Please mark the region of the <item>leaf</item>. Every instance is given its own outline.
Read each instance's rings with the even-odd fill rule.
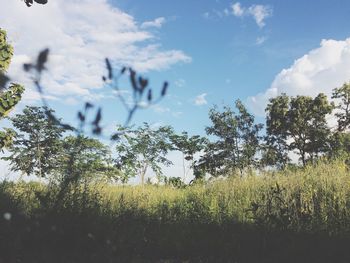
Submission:
[[[34,0],[36,3],[41,4],[47,4],[48,0]]]
[[[24,65],[23,63],[23,67],[24,71],[29,72],[34,66],[33,65],[29,63],[25,63]]]
[[[168,87],[168,82],[164,82],[163,87],[161,92],[161,96],[164,97],[166,95]]]
[[[152,100],[152,90],[149,90],[148,93],[148,97],[147,95],[148,102],[151,102]]]
[[[94,107],[94,105],[88,102],[86,103],[85,104],[85,110],[89,110],[87,109],[92,108]]]
[[[136,72],[130,68],[129,70],[130,74],[130,81],[132,85],[134,91],[137,91],[138,89],[137,83],[136,82],[136,78],[135,80],[136,76]]]
[[[141,87],[141,90],[143,90],[147,87],[148,83],[148,80],[141,77],[139,77],[139,83]]]
[[[108,78],[111,80],[113,77],[113,73],[111,64],[108,58],[105,59],[107,69],[108,71]]]
[[[49,53],[49,49],[48,48],[40,52],[37,60],[37,70],[40,72],[45,69],[45,63],[47,62]]]
[[[79,110],[78,115],[78,117],[81,122],[84,122],[85,121],[85,117]]]
[[[100,135],[102,131],[102,128],[98,126],[96,126],[93,130],[93,134],[98,135]]]
[[[96,115],[95,120],[91,123],[94,125],[98,126],[99,122],[100,122],[102,117],[102,112],[101,114],[102,109],[100,108],[99,108]]]
[[[33,0],[25,0],[26,5],[29,7],[31,7],[32,3],[33,5]]]

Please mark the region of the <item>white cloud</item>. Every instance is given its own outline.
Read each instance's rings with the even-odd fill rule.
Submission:
[[[239,2],[237,2],[231,5],[232,13],[232,14],[237,17],[242,17],[246,16],[249,17],[253,17],[257,25],[261,28],[265,26],[265,19],[272,16],[273,10],[270,6],[264,5],[250,5],[252,6],[246,8],[242,6]]]
[[[157,28],[161,28],[162,26],[166,21],[167,20],[163,17],[159,17],[152,21],[147,21],[141,24],[141,28],[143,29],[153,27]]]
[[[284,69],[277,75],[269,88],[264,92],[248,98],[248,104],[256,115],[264,116],[264,110],[268,102],[269,98],[285,93],[291,96],[302,95],[315,96],[320,93],[324,93],[330,97],[333,89],[342,86],[343,83],[350,80],[350,38],[342,41],[332,40],[322,40],[319,47],[309,52],[301,58],[297,59],[291,67]]]
[[[6,1],[1,5],[4,11],[0,18],[0,26],[7,30],[9,39],[15,47],[15,55],[9,71],[10,76],[17,81],[29,87],[30,81],[23,72],[22,64],[37,56],[38,52],[46,47],[50,47],[49,71],[43,80],[47,95],[64,100],[74,95],[80,100],[87,98],[93,98],[102,86],[101,76],[105,74],[104,57],[110,57],[116,66],[126,65],[132,66],[137,70],[142,72],[154,70],[164,70],[180,62],[190,62],[191,58],[180,50],[164,50],[152,33],[138,25],[134,17],[113,6],[106,0],[56,0],[50,1],[46,6],[35,5],[28,9],[21,1]],[[157,26],[165,22],[165,19],[159,18],[154,21],[153,26]],[[26,99],[35,97],[33,90]],[[152,44],[148,43],[152,39]]]
[[[238,2],[233,4],[232,5],[232,11],[234,16],[240,17],[244,15],[245,11],[241,6],[242,5]]]
[[[194,99],[194,103],[197,107],[198,106],[206,105],[208,103],[205,97],[207,96],[207,93],[204,93],[199,95]]]
[[[257,37],[256,41],[256,45],[262,45],[267,39],[267,37],[263,36],[261,37]]]
[[[254,18],[258,26],[261,28],[265,26],[265,22],[264,20],[272,15],[272,9],[268,6],[258,5],[254,5],[248,8],[248,13],[252,15]]]

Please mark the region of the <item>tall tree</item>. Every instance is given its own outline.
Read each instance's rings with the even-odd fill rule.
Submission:
[[[82,135],[76,136],[67,136],[62,141],[62,147],[58,159],[59,160],[57,174],[63,176],[63,180],[67,176],[78,174],[77,180],[81,179],[88,180],[104,178],[110,179],[116,181],[119,179],[120,172],[114,165],[109,147],[105,145],[97,139],[86,137]],[[71,164],[71,156],[75,156]]]
[[[240,100],[234,102],[238,112],[237,114],[228,107],[224,107],[224,111],[220,112],[217,108],[212,108],[209,113],[209,116],[213,125],[206,128],[206,132],[208,135],[217,137],[217,142],[209,143],[206,148],[204,156],[201,159],[198,165],[206,167],[207,170],[214,175],[227,174],[235,170],[239,170],[242,175],[245,168],[248,168],[256,165],[257,163],[256,155],[259,148],[259,133],[263,126],[262,124],[255,124],[255,119],[253,115],[249,113]]]
[[[169,138],[173,131],[171,127],[167,126],[163,126],[153,130],[147,123],[144,123],[143,127],[128,130],[122,127],[118,127],[118,131],[120,135],[118,139],[116,148],[118,156],[117,162],[122,172],[129,178],[138,175],[140,178],[142,186],[145,181],[145,175],[149,167],[155,172],[158,177],[162,177],[162,172],[161,165],[169,166],[173,163],[166,158],[167,153],[173,148]]]
[[[10,156],[1,158],[10,161],[11,171],[20,171],[25,174],[30,175],[35,175],[41,177],[46,177],[56,170],[58,166],[58,157],[60,156],[61,148],[60,139],[65,129],[58,125],[49,118],[47,112],[52,113],[55,111],[42,107],[28,106],[24,109],[22,114],[17,114],[11,119],[13,126],[18,130],[16,137],[14,138],[13,145],[9,148]]]
[[[171,141],[174,146],[174,149],[181,152],[183,155],[183,181],[185,181],[187,172],[186,169],[186,161],[191,161],[190,168],[194,168],[196,161],[194,158],[195,154],[200,152],[200,151],[204,150],[205,146],[208,142],[208,140],[198,135],[193,136],[189,136],[187,132],[183,131],[181,135],[175,134],[170,137]]]
[[[271,100],[266,109],[267,115],[267,140],[275,151],[283,149],[276,161],[283,163],[287,160],[286,149],[290,151],[295,151],[299,154],[301,162],[305,166],[308,161],[312,161],[327,151],[327,142],[331,133],[330,129],[327,125],[326,116],[332,112],[334,108],[333,104],[328,102],[327,96],[321,93],[314,99],[308,96],[287,97],[285,94]]]
[[[266,135],[264,138],[265,142],[262,146],[262,165],[267,166],[273,166],[275,165],[280,168],[284,168],[290,160],[288,153],[289,149],[287,141],[288,135],[288,125],[286,121],[288,112],[290,99],[285,93],[275,98],[271,98],[267,106],[266,110]]]
[[[333,99],[337,99],[339,102],[337,106],[336,107],[338,110],[335,114],[338,119],[338,132],[342,132],[350,128],[350,83],[344,83],[342,87],[338,88],[334,88],[332,96]]]
[[[9,67],[13,53],[13,47],[7,43],[7,36],[6,32],[0,28],[0,119],[2,119],[8,115],[9,113],[21,99],[24,90],[23,86],[17,84],[11,83],[8,87],[9,78],[5,74]],[[12,142],[14,132],[10,129],[5,129],[4,131],[0,131],[0,150],[1,150],[10,146]]]

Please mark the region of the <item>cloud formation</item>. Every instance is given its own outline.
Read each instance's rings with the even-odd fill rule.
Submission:
[[[256,41],[256,45],[262,45],[265,41],[266,43],[267,37],[265,36],[260,36],[262,37],[257,37]]]
[[[143,29],[153,27],[157,28],[161,28],[162,26],[166,21],[167,20],[163,17],[159,17],[152,21],[146,21],[141,24],[141,28]]]
[[[253,17],[257,25],[261,28],[265,26],[265,19],[272,16],[273,12],[273,10],[270,6],[266,5],[252,5],[248,7],[244,7],[239,3],[241,2],[237,2],[231,5],[231,11],[234,16],[239,17]]]
[[[275,78],[270,87],[264,92],[248,98],[248,104],[256,115],[264,116],[264,110],[268,102],[269,98],[277,96],[283,93],[291,96],[302,95],[315,96],[320,93],[324,93],[330,97],[333,89],[342,86],[343,83],[350,81],[350,38],[342,41],[332,40],[322,40],[319,47],[309,52],[295,61],[291,67],[282,70]]]
[[[199,95],[194,99],[194,103],[197,107],[198,106],[206,105],[208,103],[205,97],[207,96],[207,93],[204,93]]]
[[[7,30],[9,38],[14,46],[15,54],[9,73],[12,78],[29,86],[30,81],[25,77],[22,68],[22,64],[37,56],[38,52],[48,46],[51,51],[48,67],[50,71],[43,80],[44,85],[49,96],[58,97],[63,100],[74,95],[80,98],[95,98],[99,88],[102,87],[101,76],[105,73],[104,58],[109,57],[116,66],[126,65],[131,66],[140,72],[155,70],[164,70],[178,63],[191,61],[190,57],[180,50],[164,50],[153,34],[145,29],[151,27],[160,27],[165,21],[164,17],[139,25],[135,18],[110,4],[107,0],[54,0],[44,6],[38,5],[28,8],[20,1],[5,1],[2,5],[3,11],[0,20],[0,26]],[[32,90],[27,89],[25,98],[36,100]]]

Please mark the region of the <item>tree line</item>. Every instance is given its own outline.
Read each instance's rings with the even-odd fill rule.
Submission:
[[[241,174],[248,170],[269,167],[284,169],[289,166],[303,166],[317,161],[322,158],[334,158],[350,155],[350,83],[345,83],[342,87],[334,89],[332,97],[335,101],[330,103],[327,96],[321,93],[314,98],[307,96],[290,97],[285,94],[270,99],[266,109],[266,128],[263,134],[264,125],[255,121],[255,117],[246,108],[240,100],[235,101],[235,110],[228,106],[221,109],[215,106],[209,110],[210,125],[204,130],[211,139],[197,135],[191,136],[186,132],[177,135],[171,126],[162,126],[154,128],[147,123],[139,127],[117,126],[113,137],[114,147],[110,147],[95,138],[90,138],[81,134],[75,135],[49,118],[47,112],[55,113],[51,108],[27,106],[23,111],[10,119],[14,128],[12,144],[7,145],[8,156],[2,158],[10,162],[11,171],[18,171],[24,174],[44,177],[63,178],[72,174],[79,174],[79,180],[104,178],[125,183],[132,177],[139,176],[142,184],[146,182],[145,173],[150,169],[155,173],[159,181],[175,184],[182,184],[181,178],[168,178],[163,175],[162,166],[169,166],[173,163],[167,158],[169,151],[179,151],[183,154],[184,176],[186,175],[186,167],[185,163],[189,163],[197,180],[204,178],[207,173],[213,176]],[[338,121],[336,127],[329,127],[327,119],[330,115]],[[291,153],[297,154],[299,163],[291,162]],[[74,160],[70,158],[74,151]]]

